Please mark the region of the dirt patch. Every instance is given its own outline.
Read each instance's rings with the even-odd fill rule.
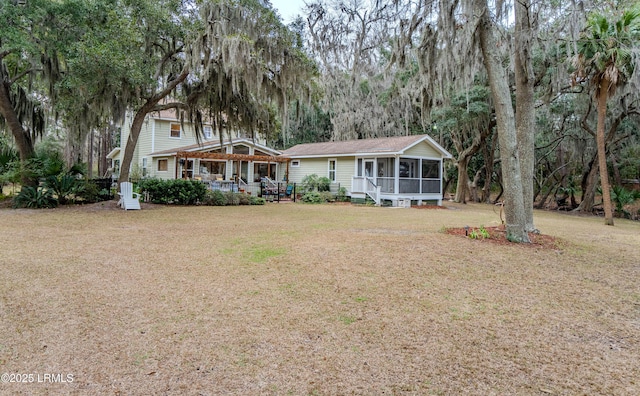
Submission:
[[[559,250],[561,246],[561,241],[555,237],[538,233],[529,233],[530,243],[517,244],[509,241],[506,236],[506,231],[504,226],[497,226],[493,227],[484,227],[489,236],[483,238],[480,227],[471,227],[467,229],[463,227],[457,228],[447,228],[446,233],[450,235],[455,235],[470,239],[476,240],[480,242],[485,242],[494,244],[519,246],[523,248],[533,248]],[[470,236],[475,229],[477,238],[474,238]]]

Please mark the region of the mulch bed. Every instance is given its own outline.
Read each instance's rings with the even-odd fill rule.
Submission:
[[[448,209],[448,208],[444,206],[432,205],[413,205],[410,207],[418,209]]]
[[[502,245],[507,245],[520,246],[524,248],[537,248],[555,250],[559,250],[559,240],[553,236],[535,233],[529,233],[529,237],[532,243],[528,244],[524,243],[518,244],[511,242],[506,238],[506,231],[504,226],[484,227],[491,237],[487,238],[481,238],[475,239],[480,242],[485,242]],[[474,228],[472,227],[467,230],[463,227],[459,228],[447,228],[445,232],[448,234],[460,236],[464,238],[470,238],[466,233],[471,233],[474,229],[479,230],[479,228]]]

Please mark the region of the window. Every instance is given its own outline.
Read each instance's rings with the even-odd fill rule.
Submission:
[[[328,177],[332,182],[336,182],[336,174],[337,160],[335,159],[330,159],[328,162],[329,167],[328,172]]]
[[[400,158],[400,178],[415,178],[419,177],[418,174],[418,160],[416,159]]]
[[[203,132],[205,139],[211,139],[213,135],[212,132],[212,127],[210,126],[204,126],[203,128]]]
[[[268,177],[273,180],[276,180],[276,175],[277,165],[274,163],[269,164],[265,163],[254,163],[254,182],[260,182],[263,177]]]
[[[159,159],[158,162],[157,167],[158,171],[160,171],[164,172],[168,171],[168,160],[166,159]]]
[[[422,160],[422,178],[429,178],[436,179],[440,177],[440,162],[433,160]]]
[[[291,167],[300,167],[300,161],[298,160],[295,160],[291,161]]]
[[[242,145],[238,145],[233,147],[233,152],[234,154],[238,154],[249,155],[250,153],[250,149],[248,146]]]
[[[147,176],[148,158],[146,157],[143,158],[142,169],[142,176],[145,177]]]
[[[170,126],[170,137],[175,138],[181,138],[181,128],[180,124],[174,123],[173,122]]]

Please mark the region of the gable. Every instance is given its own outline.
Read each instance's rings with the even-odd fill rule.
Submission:
[[[422,141],[404,152],[403,155],[419,157],[435,158],[439,158],[443,155],[438,151],[426,141]]]

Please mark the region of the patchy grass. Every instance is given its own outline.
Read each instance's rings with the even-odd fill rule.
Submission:
[[[361,206],[277,204],[255,207],[179,207],[145,206],[142,211],[116,211],[113,203],[47,210],[0,210],[0,241],[0,373],[73,373],[73,383],[0,383],[0,394],[285,394],[308,395],[361,394],[640,394],[640,287],[640,225],[616,218],[616,227],[603,226],[602,219],[536,211],[536,226],[555,243],[537,248],[472,239],[441,232],[446,229],[499,225],[499,215],[491,206],[447,204],[449,210],[392,209]]]

